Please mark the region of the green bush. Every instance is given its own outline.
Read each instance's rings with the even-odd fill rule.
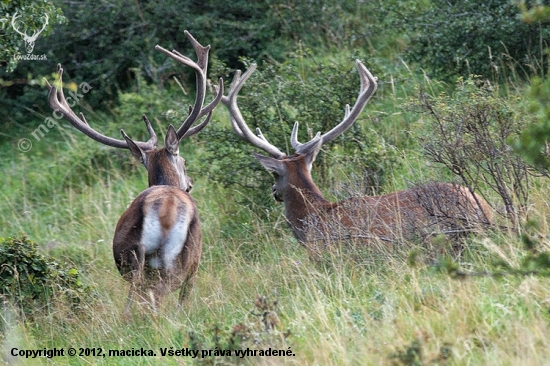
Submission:
[[[206,357],[200,357],[195,360],[195,364],[206,365],[233,364],[242,363],[244,359],[259,361],[267,357],[262,354],[268,350],[281,350],[285,353],[278,356],[292,357],[296,356],[289,344],[288,338],[291,334],[290,329],[282,330],[280,316],[280,308],[277,300],[273,300],[270,296],[258,296],[253,309],[248,313],[244,320],[236,324],[227,324],[221,328],[217,323],[211,331],[200,334],[189,332],[189,348],[195,351],[200,351],[201,355],[209,350],[215,350]]]
[[[53,259],[39,253],[35,242],[30,241],[25,235],[12,238],[0,238],[0,300],[5,301],[10,301],[24,314],[29,316],[56,301],[65,302],[70,308],[77,309],[80,305],[83,298],[89,294],[90,288],[81,282],[78,270],[69,264],[57,262]]]
[[[507,76],[510,68],[515,72],[521,70],[521,76],[529,75],[535,72],[545,72],[546,55],[544,49],[550,40],[550,27],[543,23],[526,24],[519,17],[520,10],[514,2],[507,0],[485,1],[457,1],[433,0],[428,3],[420,1],[411,3],[397,0],[380,2],[381,13],[386,14],[383,24],[386,28],[400,30],[408,39],[409,46],[406,55],[408,61],[416,62],[433,74],[451,79],[458,74],[465,77],[472,74],[488,77],[498,74]]]
[[[153,49],[156,44],[179,51],[194,58],[192,47],[182,31],[189,30],[200,43],[212,45],[211,55],[236,68],[240,57],[250,57],[260,62],[267,59],[282,61],[298,40],[313,45],[329,44],[339,46],[343,44],[366,45],[366,36],[362,30],[366,15],[366,4],[347,1],[343,3],[334,1],[329,5],[298,0],[291,3],[274,0],[251,1],[241,0],[227,2],[211,1],[183,1],[169,0],[164,2],[116,0],[107,2],[80,2],[68,4],[59,3],[69,23],[54,27],[50,37],[38,39],[34,54],[47,54],[47,60],[39,62],[24,61],[20,63],[14,72],[0,74],[0,107],[11,120],[28,124],[28,108],[50,116],[44,89],[37,86],[42,76],[51,74],[59,62],[65,67],[67,80],[87,81],[94,88],[85,101],[93,107],[112,107],[120,91],[125,91],[131,86],[138,75],[144,76],[147,82],[154,82],[160,85],[175,72],[181,72],[181,67],[170,61],[162,54]]]
[[[529,110],[535,118],[535,121],[526,127],[519,138],[517,138],[512,142],[515,149],[526,161],[535,166],[547,175],[550,168],[550,151],[548,144],[550,137],[550,79],[533,78],[528,96],[529,106]]]
[[[12,27],[12,20],[15,20],[17,30],[30,36],[43,27],[45,28],[39,35],[46,36],[50,33],[55,23],[65,23],[66,19],[63,14],[60,8],[56,8],[54,4],[50,1],[44,0],[36,0],[32,1],[24,0],[13,0],[0,2],[0,70],[4,69],[10,72],[14,70],[18,63],[14,56],[16,54],[29,54],[22,36]]]

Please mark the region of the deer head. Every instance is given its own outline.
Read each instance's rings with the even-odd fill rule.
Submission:
[[[254,153],[255,158],[269,171],[273,173],[276,181],[273,190],[274,198],[280,201],[293,190],[290,186],[295,183],[293,178],[294,172],[301,171],[306,172],[300,176],[307,181],[308,186],[314,185],[311,179],[311,170],[314,162],[323,144],[329,143],[350,127],[356,120],[378,87],[376,79],[370,72],[358,59],[355,64],[360,76],[361,86],[359,95],[353,107],[346,105],[345,114],[343,120],[329,131],[323,134],[319,132],[309,141],[305,143],[300,143],[297,138],[299,125],[296,121],[292,130],[290,141],[295,153],[289,156],[267,141],[267,140],[258,127],[255,134],[251,131],[244,120],[237,104],[237,96],[246,81],[256,68],[256,64],[252,64],[248,70],[241,76],[241,72],[237,71],[228,94],[222,98],[222,102],[226,105],[229,111],[231,125],[235,133],[244,140],[267,152],[269,156]],[[317,189],[313,189],[317,193],[321,194]]]

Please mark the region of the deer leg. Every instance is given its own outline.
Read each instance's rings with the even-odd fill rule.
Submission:
[[[130,287],[126,304],[124,308],[124,315],[129,315],[131,306],[133,302],[134,298],[135,291],[136,291],[134,282],[133,281],[130,285]]]
[[[124,310],[124,314],[128,315],[130,311],[131,306],[134,300],[134,295],[143,284],[143,271],[145,263],[145,254],[141,247],[139,247],[134,251],[130,255],[130,262],[132,270],[131,269],[130,286],[127,301]]]
[[[189,294],[193,287],[196,280],[196,276],[197,270],[195,270],[187,276],[186,277],[180,289],[179,297],[178,298],[179,305],[181,308],[185,304],[188,299]]]
[[[195,283],[202,251],[202,234],[199,222],[197,220],[191,224],[188,235],[181,254],[180,253],[181,277],[182,281],[180,287],[180,291],[178,300],[179,302],[179,306],[182,307],[188,298],[189,294]]]
[[[165,271],[163,270],[156,283],[154,287],[152,288],[150,293],[152,302],[152,307],[154,311],[158,311],[164,297],[171,292],[170,282],[172,278],[171,271]]]

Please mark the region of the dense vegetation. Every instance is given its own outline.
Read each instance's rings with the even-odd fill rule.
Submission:
[[[212,1],[35,1],[0,2],[0,103],[2,130],[0,141],[0,282],[2,362],[16,362],[11,349],[96,348],[107,350],[153,349],[156,357],[94,357],[89,354],[55,358],[56,364],[181,364],[182,356],[162,357],[160,349],[212,351],[210,356],[193,360],[205,364],[270,364],[375,365],[544,364],[550,357],[550,282],[548,147],[550,82],[547,76],[548,8],[532,3],[514,4],[506,0],[482,1],[397,0],[379,1]],[[280,207],[270,197],[272,179],[251,156],[253,149],[232,132],[223,105],[216,109],[212,121],[200,135],[184,141],[180,151],[195,182],[192,194],[200,211],[204,248],[197,284],[187,308],[177,309],[175,295],[156,314],[134,311],[130,320],[121,316],[128,286],[116,271],[110,247],[115,224],[127,205],[146,187],[145,170],[126,152],[100,146],[54,116],[48,106],[43,77],[53,82],[57,62],[65,67],[65,90],[79,96],[73,110],[84,113],[89,123],[100,132],[119,139],[121,127],[136,140],[146,137],[141,115],[147,113],[160,136],[170,123],[180,124],[194,96],[194,75],[154,50],[155,43],[195,58],[182,31],[188,29],[202,44],[212,44],[208,78],[223,77],[228,87],[234,71],[257,61],[258,69],[240,93],[239,105],[250,127],[260,127],[271,143],[288,152],[292,123],[300,122],[300,140],[330,128],[343,118],[345,106],[355,100],[360,85],[353,61],[360,58],[379,80],[379,89],[354,126],[338,139],[324,147],[313,169],[314,179],[331,201],[365,194],[382,194],[433,180],[464,183],[484,196],[494,209],[498,229],[469,236],[460,243],[444,237],[391,249],[344,244],[330,248],[313,262],[288,230]],[[42,26],[46,12],[51,20],[34,46],[33,55],[46,55],[47,60],[14,60],[13,53],[26,54],[24,41],[10,26],[15,10],[22,14],[18,22],[29,32]],[[239,357],[214,350],[284,350],[285,356]]]

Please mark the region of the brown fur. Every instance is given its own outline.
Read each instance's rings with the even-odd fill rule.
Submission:
[[[486,201],[476,193],[472,194],[466,187],[445,183],[431,183],[380,196],[357,197],[334,203],[327,201],[313,181],[307,167],[305,155],[296,154],[279,160],[283,164],[285,173],[276,177],[277,182],[274,187],[274,195],[285,204],[285,216],[296,238],[302,242],[308,242],[322,240],[338,240],[344,238],[354,238],[394,241],[413,236],[424,237],[440,233],[457,233],[470,231],[478,227],[490,224],[492,220],[492,212]]]
[[[133,202],[121,217],[117,225],[113,242],[113,254],[120,273],[126,280],[132,283],[131,292],[138,292],[142,299],[148,300],[147,291],[152,290],[155,307],[157,306],[165,295],[170,292],[181,289],[180,300],[184,301],[193,285],[200,260],[202,245],[200,225],[195,204],[189,194],[177,188],[169,186],[153,186],[142,192]],[[190,206],[193,216],[189,223],[188,235],[178,259],[176,267],[169,271],[162,268],[156,269],[148,268],[148,260],[143,247],[139,245],[143,228],[143,221],[146,211],[156,210],[164,230],[168,230],[173,227],[177,214],[188,209]],[[130,301],[134,293],[130,293]]]
[[[144,163],[148,171],[150,187],[138,195],[121,217],[116,227],[113,242],[113,254],[119,272],[131,284],[125,312],[128,313],[136,292],[142,301],[149,302],[156,308],[166,294],[180,289],[179,302],[184,303],[195,281],[202,251],[202,237],[197,207],[186,190],[191,190],[190,179],[185,173],[184,160],[178,154],[178,142],[175,130],[171,126],[167,134],[166,141],[167,147],[171,142],[170,151],[166,147],[159,150],[142,151],[138,146],[131,146],[131,152]],[[163,250],[167,240],[172,240],[170,234],[180,222],[186,223],[187,227],[178,227],[177,231],[186,235],[175,265],[164,263]],[[151,227],[144,227],[147,215],[155,215],[161,228]],[[149,253],[145,252],[158,243],[161,247],[157,250]],[[148,242],[152,236],[156,241]],[[151,266],[152,260],[157,266]],[[143,230],[153,230],[149,233]]]

